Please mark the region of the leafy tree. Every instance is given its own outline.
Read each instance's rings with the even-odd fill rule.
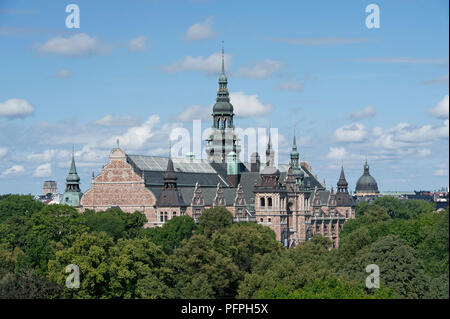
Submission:
[[[106,298],[111,297],[110,292],[109,250],[113,245],[113,239],[104,232],[99,233],[83,233],[77,238],[71,247],[58,251],[54,259],[48,262],[48,278],[64,287],[68,274],[65,272],[66,266],[72,264],[78,265],[80,272],[80,289],[70,288],[64,288],[65,295],[71,298]]]
[[[192,298],[191,292],[193,291],[193,287],[199,287],[200,281],[199,274],[203,274],[210,286],[211,287],[202,286],[202,297],[206,297],[206,291],[209,297],[216,298],[231,298],[235,295],[240,274],[237,266],[234,265],[230,257],[226,257],[214,250],[213,246],[210,240],[203,235],[194,235],[188,240],[183,242],[182,246],[174,250],[174,253],[168,257],[168,266],[172,271],[173,276],[171,280],[174,284],[174,288],[178,291],[179,297],[184,298]],[[211,288],[213,292],[211,296]]]
[[[49,260],[49,278],[63,285],[66,279],[65,267],[70,264],[78,265],[80,272],[80,289],[64,289],[67,296],[74,298],[144,298],[171,297],[169,289],[161,279],[166,271],[163,265],[166,257],[159,247],[147,239],[119,239],[115,245],[113,239],[104,232],[82,234],[72,247],[56,252],[56,260]]]
[[[35,269],[37,274],[45,273],[47,269],[47,264],[50,259],[54,259],[56,251],[65,247],[69,247],[81,234],[89,230],[84,216],[79,214],[74,207],[64,205],[55,204],[46,206],[38,212],[33,214],[31,218],[31,229],[27,235],[26,240],[26,246],[24,258],[20,260],[20,268],[31,268]]]
[[[0,223],[13,216],[29,216],[37,212],[42,209],[45,205],[39,201],[35,201],[31,195],[21,195],[9,194],[7,195],[2,195],[0,198]]]
[[[109,210],[96,212],[91,210],[86,210],[84,214],[87,224],[92,231],[98,232],[103,231],[107,233],[116,240],[119,238],[134,238],[138,233],[146,221],[147,221],[145,215],[139,212],[129,213],[125,213],[119,208],[110,208]]]
[[[142,229],[139,231],[138,236],[140,238],[147,238],[156,244],[161,246],[165,253],[171,254],[175,248],[179,246],[183,239],[189,239],[192,235],[198,228],[193,219],[187,216],[179,216],[173,218],[168,221],[161,227],[157,227]]]
[[[410,298],[414,299],[431,297],[431,284],[430,279],[425,273],[423,265],[413,248],[407,245],[396,236],[388,235],[388,236],[378,239],[371,247],[367,253],[355,258],[346,265],[341,273],[343,277],[355,282],[360,283],[364,282],[368,274],[365,271],[366,266],[370,264],[376,264],[380,270],[380,282],[382,286],[392,288],[397,296],[403,298]]]
[[[21,249],[17,247],[13,248],[7,243],[4,243],[0,244],[0,278],[2,278],[5,274],[14,272],[18,258],[20,258],[24,254],[22,250]]]
[[[44,276],[35,274],[34,270],[27,270],[20,274],[7,273],[0,280],[0,299],[49,299],[60,298],[62,295],[62,290],[60,286],[53,282],[48,281]]]
[[[367,292],[361,287],[344,282],[337,278],[333,277],[327,277],[322,280],[316,280],[312,283],[308,283],[301,289],[292,291],[285,287],[278,285],[274,288],[267,290],[258,292],[258,298],[283,299],[379,299],[394,298],[394,294],[391,289],[381,288],[372,294]]]
[[[204,210],[199,220],[198,225],[200,230],[206,237],[210,238],[214,232],[227,227],[231,226],[233,219],[232,215],[226,208],[222,207],[215,207]]]
[[[243,271],[250,271],[252,262],[255,255],[259,255],[283,249],[282,244],[276,240],[276,235],[270,228],[254,223],[237,223],[221,231],[217,231],[212,238],[215,249],[224,255],[231,257],[234,263]]]
[[[159,247],[147,239],[120,239],[117,244],[109,249],[110,260],[109,265],[109,273],[110,283],[109,281],[110,296],[114,298],[135,298],[143,295],[147,296],[152,293],[156,297],[163,297],[168,290],[164,283],[159,279],[161,274],[161,269],[166,257]],[[152,289],[157,288],[157,291],[149,291],[143,288],[143,285],[138,285],[143,279],[148,286],[150,280],[152,283]],[[137,292],[137,286],[141,288]]]

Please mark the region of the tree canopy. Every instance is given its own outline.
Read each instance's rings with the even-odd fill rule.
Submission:
[[[270,228],[254,223],[233,223],[232,214],[222,207],[214,207],[204,211],[197,224],[188,216],[174,217],[160,227],[142,228],[147,218],[140,212],[126,213],[115,207],[102,212],[87,211],[82,213],[67,205],[42,205],[26,195],[8,195],[0,197],[0,298],[265,298],[324,299],[427,298],[449,298],[449,208],[435,213],[432,203],[409,200],[403,202],[385,196],[370,203],[357,203],[355,219],[346,222],[341,232],[339,248],[330,250],[330,239],[319,235],[288,249],[275,239],[275,234]],[[378,265],[380,272],[380,288],[369,288],[364,285],[367,277],[366,266],[370,264]],[[80,271],[80,288],[67,288],[65,284],[67,279],[66,266],[76,264]]]

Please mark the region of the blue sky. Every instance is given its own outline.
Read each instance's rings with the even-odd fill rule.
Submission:
[[[381,191],[425,189],[432,190],[448,185],[449,157],[448,136],[448,1],[123,1],[10,1],[0,0],[0,193],[40,193],[43,180],[56,179],[61,192],[67,175],[73,143],[84,192],[89,186],[92,171],[99,172],[117,138],[128,153],[167,155],[168,133],[177,127],[191,128],[193,119],[201,119],[203,128],[210,126],[209,114],[215,99],[220,61],[221,40],[225,41],[226,65],[230,92],[236,115],[235,125],[241,127],[279,128],[279,160],[286,163],[295,125],[301,157],[308,161],[320,179],[334,185],[339,177],[339,167],[343,162],[350,187],[353,191],[366,157]],[[71,2],[80,7],[80,29],[66,29],[66,7]],[[365,7],[373,2],[380,7],[380,28],[367,29]]]

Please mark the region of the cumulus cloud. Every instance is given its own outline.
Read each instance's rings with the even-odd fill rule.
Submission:
[[[140,36],[130,40],[128,43],[128,47],[130,51],[144,51],[146,48],[146,44],[147,38],[144,36]]]
[[[259,99],[258,94],[250,94],[248,95],[241,91],[237,92],[230,93],[230,101],[234,108],[234,112],[237,117],[249,117],[256,116],[254,117],[262,116],[266,115],[272,111],[274,107],[270,104],[263,104]]]
[[[102,118],[93,122],[93,123],[101,126],[110,127],[117,126],[115,127],[126,126],[130,126],[137,125],[138,121],[138,118],[133,116],[115,116],[111,114],[107,114]]]
[[[60,70],[54,74],[54,78],[55,77],[63,79],[71,77],[70,76],[70,71],[67,69],[62,69]]]
[[[175,117],[175,120],[182,122],[189,122],[195,120],[207,120],[211,119],[210,112],[211,114],[212,107],[203,107],[200,105],[193,105],[195,106],[190,106],[185,109],[179,114]]]
[[[343,147],[330,147],[329,152],[327,155],[327,158],[331,160],[343,160],[348,154],[345,148]]]
[[[42,53],[57,54],[67,56],[77,57],[93,55],[103,55],[111,52],[112,46],[101,42],[96,38],[88,35],[84,33],[79,33],[66,38],[60,36],[52,38],[48,40],[42,45],[38,47],[38,51]]]
[[[3,147],[0,147],[0,158],[4,157],[8,152],[8,149]]]
[[[448,138],[449,134],[449,120],[445,120],[444,125],[434,126],[430,125],[416,126],[406,123],[400,123],[393,129],[388,132],[393,134],[396,140],[403,142],[429,142],[435,140],[439,138]]]
[[[194,57],[190,56],[186,56],[183,60],[176,62],[170,65],[166,65],[162,67],[163,71],[167,73],[178,73],[192,70],[204,72],[204,73],[209,75],[214,74],[218,74],[221,69],[221,53],[215,53],[206,58],[202,56]],[[231,55],[225,54],[224,56],[225,68],[229,69],[231,62]]]
[[[444,96],[444,97],[436,106],[428,110],[429,113],[433,116],[437,118],[448,119],[449,117],[449,96],[448,94]]]
[[[48,149],[41,152],[35,152],[31,153],[26,156],[26,160],[30,162],[48,162],[55,158],[60,159],[69,158],[71,152],[68,150],[52,149]]]
[[[363,125],[359,123],[352,123],[354,124],[346,125],[341,127],[336,130],[335,131],[333,135],[334,139],[339,142],[359,142],[363,141],[366,137],[367,136],[367,132],[364,125]]]
[[[24,118],[32,114],[35,109],[28,101],[24,99],[13,98],[7,100],[3,103],[0,103],[0,117],[13,118]]]
[[[35,170],[33,176],[38,177],[48,177],[52,175],[52,170],[50,162],[45,164],[39,165]]]
[[[303,92],[303,84],[297,81],[285,81],[287,82],[280,83],[277,87],[279,90],[286,91],[292,91]]]
[[[153,115],[148,118],[148,120],[141,125],[132,127],[128,129],[125,133],[121,135],[115,136],[107,140],[106,145],[114,146],[118,138],[121,145],[125,145],[128,149],[139,149],[143,147],[154,134],[153,130],[154,126],[160,122],[160,117],[157,115]]]
[[[205,21],[201,22],[198,22],[193,25],[189,27],[185,35],[185,40],[188,41],[197,41],[207,39],[214,39],[216,35],[216,34],[212,27],[213,19],[213,17],[208,17]]]
[[[374,106],[369,105],[360,110],[352,112],[347,117],[353,120],[358,120],[366,118],[371,118],[375,116],[377,111],[376,107]]]
[[[2,175],[0,176],[6,177],[4,176],[14,175],[18,175],[22,174],[25,170],[23,166],[19,165],[15,165],[11,167],[2,172]]]
[[[283,63],[281,61],[267,60],[257,62],[247,65],[241,67],[239,71],[239,75],[243,77],[258,79],[266,78],[278,71],[283,67]]]

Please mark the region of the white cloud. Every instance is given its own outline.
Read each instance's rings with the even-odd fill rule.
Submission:
[[[187,107],[187,108],[175,117],[175,120],[183,122],[189,122],[195,120],[207,120],[211,119],[210,112],[211,114],[212,107],[203,107],[199,105],[195,105],[193,106]]]
[[[367,135],[367,130],[366,132],[365,126],[359,123],[352,123],[354,124],[346,125],[341,127],[336,130],[335,131],[333,135],[334,139],[339,142],[360,142],[364,140]]]
[[[221,69],[221,53],[215,53],[206,58],[202,56],[194,57],[190,56],[186,56],[183,60],[174,63],[170,65],[163,66],[163,70],[167,73],[176,73],[183,72],[191,70],[203,72],[207,74],[218,74]],[[225,68],[228,69],[231,64],[231,55],[225,54],[224,58],[225,64]]]
[[[353,120],[359,120],[365,118],[371,118],[375,116],[377,111],[376,107],[374,106],[369,105],[360,110],[352,112],[348,115],[349,118]]]
[[[15,118],[24,118],[32,114],[35,109],[27,100],[23,99],[12,98],[7,100],[3,103],[0,103],[0,117]]]
[[[50,162],[45,164],[39,165],[36,169],[33,175],[33,176],[38,177],[48,177],[52,175],[52,170]]]
[[[128,47],[130,51],[144,51],[146,48],[146,44],[147,38],[144,36],[140,36],[130,40],[128,43]]]
[[[345,148],[343,147],[330,147],[329,152],[327,156],[328,159],[333,160],[343,160],[348,154]]]
[[[93,123],[101,126],[110,127],[130,126],[137,125],[138,121],[139,120],[135,117],[131,116],[114,116],[111,114],[107,114],[102,118],[93,122]]]
[[[207,39],[214,39],[216,34],[213,29],[212,26],[213,21],[213,17],[209,17],[204,21],[202,22],[198,22],[193,25],[189,27],[185,35],[185,40],[188,41],[195,41]]]
[[[433,116],[437,118],[448,119],[449,117],[449,96],[448,94],[444,96],[444,97],[436,106],[428,110],[429,113]]]
[[[120,143],[129,149],[141,149],[155,133],[153,131],[154,126],[160,122],[160,117],[157,115],[153,115],[148,118],[148,120],[141,125],[132,127],[127,130],[127,132],[122,135],[115,136],[107,140],[105,144],[111,147],[115,145],[118,138]]]
[[[64,159],[69,158],[70,154],[72,153],[68,150],[48,149],[39,153],[37,152],[31,153],[26,156],[26,160],[30,162],[48,162],[55,158],[58,159]]]
[[[393,129],[388,132],[393,135],[396,140],[404,142],[429,142],[435,140],[439,138],[448,138],[449,134],[448,132],[449,126],[449,120],[445,120],[443,126],[439,126],[425,125],[417,127],[407,123],[400,123]]]
[[[442,169],[438,169],[434,171],[433,175],[436,176],[447,176],[449,175],[448,170],[449,169],[445,169],[441,168]]]
[[[42,53],[58,54],[66,56],[78,57],[82,56],[95,55],[102,55],[111,52],[112,48],[110,45],[105,44],[101,42],[96,38],[88,35],[84,33],[79,33],[66,38],[60,36],[52,38],[48,40],[42,45],[37,50]]]
[[[17,175],[22,174],[25,170],[23,166],[19,165],[15,165],[7,169],[3,172],[1,176],[5,177],[6,176],[13,175]]]
[[[49,161],[56,155],[57,151],[58,150],[52,149],[48,149],[50,150],[46,150],[41,153],[32,153],[27,155],[27,160],[33,162],[40,162]]]
[[[59,70],[59,71],[55,73],[54,77],[65,79],[65,78],[69,78],[70,76],[70,71],[67,69],[63,69]]]
[[[280,90],[285,91],[292,91],[303,92],[303,84],[299,82],[295,81],[287,81],[285,82],[281,83],[276,87]]]
[[[247,65],[241,67],[239,71],[240,76],[257,79],[267,78],[274,73],[278,71],[283,67],[283,63],[281,61],[267,60],[257,62]]]
[[[3,147],[0,147],[0,158],[4,157],[8,152],[8,149]]]
[[[241,91],[237,92],[230,93],[230,101],[234,108],[234,112],[237,117],[243,117],[262,116],[266,115],[272,111],[274,107],[270,104],[263,104],[259,99],[257,94],[250,94],[248,95]]]

